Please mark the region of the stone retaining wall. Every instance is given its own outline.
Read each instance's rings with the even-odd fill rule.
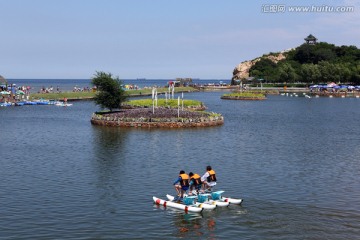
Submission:
[[[228,96],[222,96],[221,99],[230,100],[266,100],[266,97],[244,97]]]
[[[133,118],[122,118],[106,116],[105,117],[99,114],[93,113],[91,120],[91,123],[95,125],[107,126],[116,127],[127,127],[150,128],[178,128],[201,127],[206,127],[222,125],[224,122],[223,116],[209,117],[203,117],[191,119],[177,118],[162,119],[156,118],[158,119]]]

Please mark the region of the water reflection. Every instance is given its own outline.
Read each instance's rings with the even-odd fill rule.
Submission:
[[[95,150],[95,154],[100,158],[106,153],[110,153],[111,154],[115,152],[113,151],[123,147],[124,147],[123,144],[126,140],[127,133],[127,129],[117,128],[98,126],[92,125],[92,129],[94,132],[94,138],[93,145]],[[116,150],[115,153],[117,152]]]
[[[113,128],[93,126],[93,148],[94,152],[93,156],[92,166],[95,177],[95,196],[98,198],[96,203],[100,208],[100,210],[106,213],[116,213],[118,208],[117,202],[126,195],[123,189],[124,185],[119,183],[123,182],[124,175],[122,174],[125,157],[121,154],[123,151],[127,136],[127,132],[119,128]]]
[[[181,238],[185,238],[204,237],[208,239],[215,239],[216,237],[214,232],[216,228],[216,223],[215,218],[211,217],[205,217],[201,214],[193,214],[191,213],[185,214],[176,214],[174,218],[175,231],[174,234],[177,237]]]

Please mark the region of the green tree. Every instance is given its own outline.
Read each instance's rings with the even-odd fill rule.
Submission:
[[[355,46],[341,46],[335,48],[335,52],[338,58],[337,61],[340,62],[350,62],[352,63],[357,61],[360,60],[360,49],[359,49]]]
[[[326,48],[319,48],[314,51],[314,58],[313,62],[316,63],[318,63],[322,61],[330,61],[336,58],[336,54],[330,49]]]
[[[272,79],[274,79],[276,75],[276,63],[267,58],[262,58],[262,59],[255,63],[249,70],[250,76],[255,76],[263,78],[266,78],[267,80]]]
[[[263,76],[263,73],[257,69],[256,69],[252,71],[251,76],[258,78],[261,78],[259,77]]]
[[[321,78],[321,74],[317,65],[310,63],[312,64],[305,64],[301,65],[301,77],[303,82],[311,83],[318,82]]]
[[[122,83],[118,77],[114,78],[111,73],[100,72],[96,72],[96,73],[92,79],[92,84],[97,87],[97,93],[94,99],[95,103],[103,108],[107,108],[111,111],[114,109],[120,109],[122,102],[126,101],[127,97],[125,90],[121,88]]]
[[[341,66],[338,64],[331,63],[327,61],[322,61],[318,64],[322,79],[325,82],[339,82],[343,79],[342,78]]]
[[[296,73],[294,68],[288,63],[283,63],[279,68],[279,76],[280,80],[287,82],[295,82],[295,81],[298,77]]]
[[[351,72],[351,67],[350,63],[341,63],[339,64],[335,64],[338,66],[340,74],[341,80],[342,82],[349,83],[350,79],[351,81],[352,70]]]
[[[356,64],[358,65],[352,66],[351,75],[350,81],[357,85],[360,85],[360,64]]]
[[[307,63],[313,63],[314,61],[314,57],[313,52],[315,47],[314,46],[314,45],[303,44],[301,45],[295,49],[294,53],[291,54],[292,59],[288,59],[290,60],[294,60],[302,64]]]
[[[336,50],[334,45],[333,44],[329,44],[325,42],[322,42],[315,45],[303,44],[296,48],[294,53],[292,55],[291,53],[292,60],[294,60],[302,64],[307,63],[312,63],[316,64],[320,62],[321,61],[329,61],[336,58]]]

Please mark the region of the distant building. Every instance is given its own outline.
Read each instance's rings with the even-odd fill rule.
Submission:
[[[305,40],[307,44],[311,45],[315,45],[317,42],[316,43],[317,39],[317,38],[311,34],[307,37],[303,39]]]
[[[176,78],[176,82],[179,83],[180,86],[186,86],[190,84],[191,82],[192,84],[192,78]]]

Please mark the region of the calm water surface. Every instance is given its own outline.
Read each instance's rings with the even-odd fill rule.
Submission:
[[[73,107],[37,106],[0,108],[1,133],[0,144],[0,238],[7,239],[123,239],[138,238],[161,239],[184,238],[227,239],[360,239],[360,152],[358,131],[360,115],[360,100],[353,98],[338,99],[322,98],[312,99],[271,96],[265,101],[232,101],[219,99],[223,92],[207,93],[185,93],[184,98],[202,100],[210,111],[221,113],[225,118],[225,125],[211,128],[166,130],[152,129],[122,129],[93,126],[89,122],[92,112],[100,109],[91,101],[74,102]],[[244,198],[243,204],[200,214],[185,214],[179,211],[156,206],[152,201],[152,196],[164,197],[168,193],[175,194],[172,184],[180,169],[202,174],[209,163],[216,170],[218,178],[218,190],[226,190],[225,196]]]

